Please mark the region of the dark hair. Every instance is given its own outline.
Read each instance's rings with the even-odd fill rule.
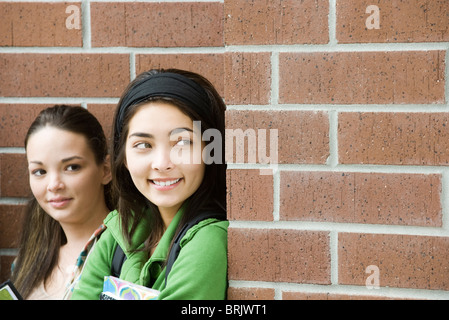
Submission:
[[[205,78],[195,73],[176,69],[161,70],[151,70],[140,74],[128,85],[119,102],[114,117],[113,134],[112,163],[113,190],[118,199],[117,204],[124,236],[129,245],[140,220],[149,218],[147,211],[150,210],[152,218],[150,220],[152,231],[146,242],[145,250],[149,250],[155,246],[164,232],[164,225],[158,207],[149,201],[137,190],[125,165],[125,147],[129,126],[129,122],[143,104],[153,101],[165,101],[175,106],[194,121],[201,121],[201,133],[210,128],[217,129],[221,134],[223,148],[221,153],[223,158],[221,162],[206,164],[204,178],[198,189],[188,199],[183,216],[175,233],[175,238],[182,226],[202,211],[208,210],[223,214],[224,219],[226,215],[226,165],[224,161],[225,104],[213,85]],[[159,80],[167,77],[172,78],[184,88],[178,86],[159,90],[162,85]],[[198,94],[194,97],[187,97],[191,90],[196,90]]]
[[[65,244],[67,240],[60,224],[44,211],[33,196],[25,209],[25,218],[19,248],[19,252],[13,268],[12,279],[21,295],[26,298],[37,285],[49,277],[57,262],[61,245]],[[106,159],[108,153],[107,142],[102,128],[99,122],[92,114],[82,107],[62,105],[57,105],[43,110],[34,121],[26,134],[25,143],[26,149],[30,137],[39,130],[48,126],[83,135],[86,139],[89,147],[93,152],[97,164],[103,163]],[[105,200],[107,206],[111,211],[113,207],[111,192],[111,183],[104,186]]]

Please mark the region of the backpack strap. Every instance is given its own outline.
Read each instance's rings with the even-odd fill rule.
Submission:
[[[223,214],[221,214],[214,212],[202,212],[199,214],[182,227],[182,228],[176,237],[174,241],[171,249],[168,256],[166,268],[165,279],[165,288],[167,285],[168,274],[170,273],[171,269],[181,250],[180,243],[182,239],[190,228],[202,221],[207,219],[214,218],[219,220],[223,220],[225,218]]]
[[[111,275],[118,278],[120,277],[122,266],[124,262],[127,258],[122,248],[117,244],[113,257],[111,269]]]

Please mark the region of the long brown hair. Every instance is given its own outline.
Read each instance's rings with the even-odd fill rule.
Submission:
[[[129,122],[143,104],[153,101],[164,101],[176,106],[194,121],[201,121],[201,133],[208,129],[213,128],[220,132],[222,140],[222,159],[218,163],[206,164],[204,178],[198,189],[187,199],[183,216],[175,233],[175,237],[182,226],[194,217],[201,211],[207,210],[222,214],[224,219],[226,215],[226,165],[224,161],[224,120],[226,107],[222,99],[214,87],[207,79],[196,73],[175,69],[145,71],[139,75],[128,85],[119,102],[114,116],[112,158],[112,169],[113,190],[118,199],[117,206],[122,227],[122,232],[129,245],[140,220],[147,219],[151,225],[151,231],[144,250],[149,250],[156,246],[165,229],[158,207],[145,198],[137,189],[125,164],[125,146],[129,128]],[[164,94],[145,97],[145,88],[141,85],[151,77],[158,76],[169,73],[183,76],[193,81],[204,90],[207,102],[205,109],[201,110],[197,106],[173,97],[168,97]],[[127,103],[128,97],[140,95],[138,103]]]
[[[60,248],[67,240],[60,224],[44,211],[33,196],[25,209],[25,215],[18,255],[13,267],[12,276],[12,281],[22,296],[26,298],[36,286],[47,279],[56,265],[58,260]],[[39,130],[47,126],[53,127],[82,135],[86,137],[88,145],[94,154],[96,163],[100,164],[104,162],[108,153],[107,141],[100,123],[93,115],[84,108],[64,105],[57,105],[41,111],[28,130],[25,140],[25,150],[31,136]],[[113,206],[111,194],[111,183],[104,186],[105,199],[107,207],[112,210]]]

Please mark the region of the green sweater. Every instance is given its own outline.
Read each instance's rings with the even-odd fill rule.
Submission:
[[[165,267],[161,269],[160,263],[165,261],[168,254],[169,247],[182,215],[182,209],[175,216],[156,248],[152,256],[148,259],[148,253],[143,251],[135,251],[144,247],[144,242],[151,232],[148,221],[144,220],[140,222],[133,236],[131,247],[127,246],[121,232],[118,211],[112,211],[105,220],[106,229],[101,236],[94,249],[87,260],[79,282],[74,291],[71,299],[81,299],[98,300],[103,287],[104,276],[110,275],[112,260],[117,244],[122,247],[127,257],[121,269],[120,278],[137,284],[146,286],[160,291],[159,299],[225,299],[227,286],[227,228],[230,222],[213,219],[204,220],[192,227],[181,240],[181,250],[168,276],[166,288],[165,285]]]

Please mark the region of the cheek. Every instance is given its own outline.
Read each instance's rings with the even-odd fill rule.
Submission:
[[[192,191],[195,192],[201,184],[203,180],[205,171],[205,166],[204,164],[201,164],[197,165],[189,165],[187,169],[186,167],[184,171],[188,176],[190,181],[191,188],[196,189]]]
[[[72,188],[81,192],[86,191],[92,192],[94,191],[103,190],[104,186],[103,181],[103,177],[100,168],[95,167],[91,170],[86,172],[83,176],[75,177],[71,182]]]
[[[129,172],[133,180],[144,177],[146,178],[148,174],[148,161],[145,161],[145,159],[137,157],[127,157],[125,163],[125,165]]]
[[[41,198],[45,196],[46,185],[45,185],[44,181],[40,180],[41,181],[36,181],[35,179],[31,178],[30,181],[30,187],[31,191],[35,198],[39,201],[40,199]]]

